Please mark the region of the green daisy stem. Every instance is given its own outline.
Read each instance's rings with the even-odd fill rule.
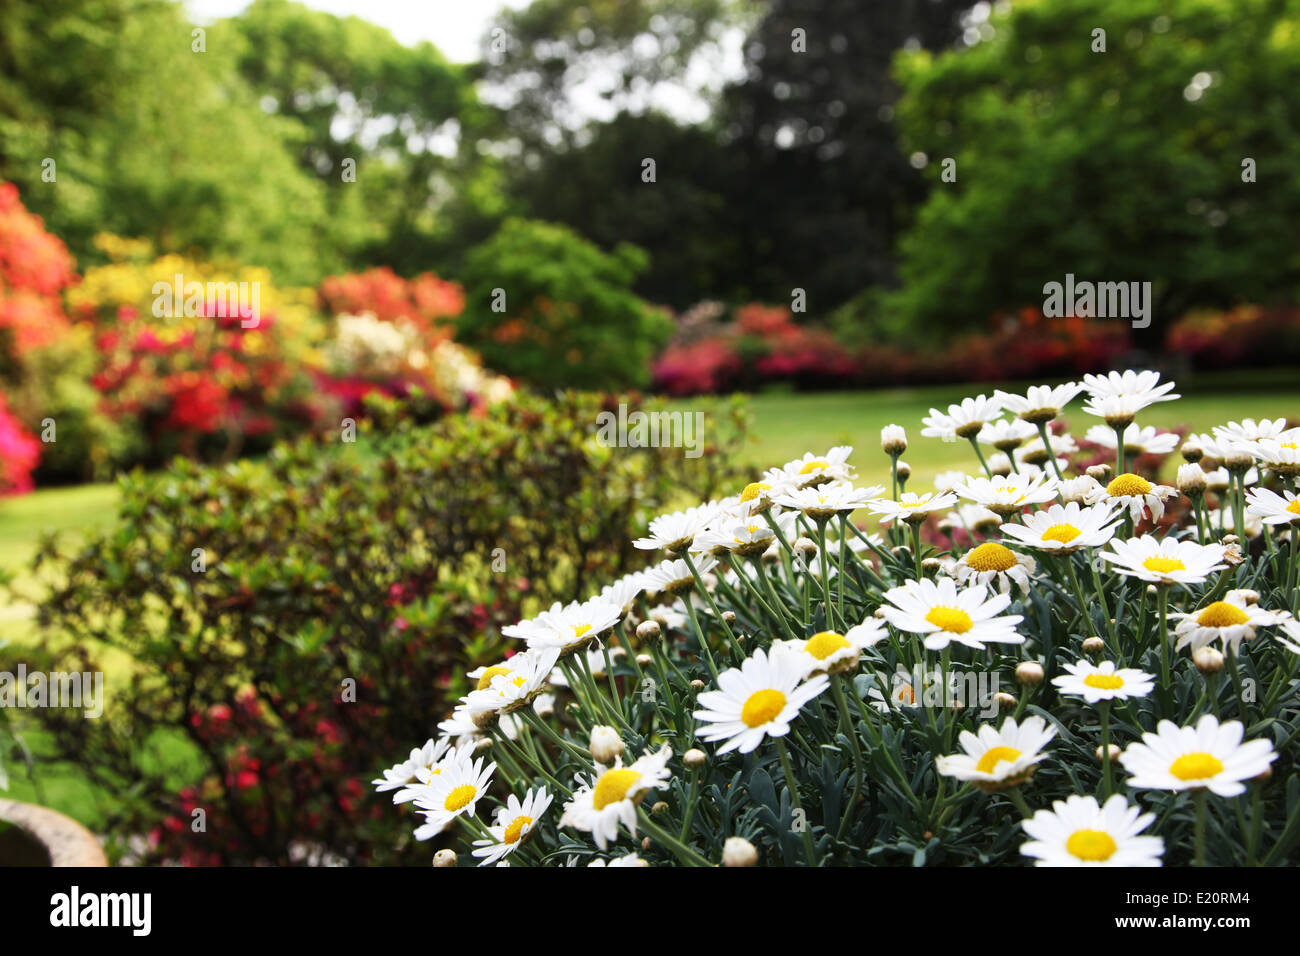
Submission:
[[[853,718],[848,705],[843,685],[849,681],[842,673],[831,677],[831,685],[844,732],[850,742],[853,757],[854,773],[854,788],[852,797],[845,808],[837,836],[842,837],[856,807],[861,790],[863,774],[863,759],[856,730],[853,726]],[[850,687],[850,691],[856,695],[856,690]]]
[[[819,576],[822,586],[825,609],[826,623],[829,630],[836,630],[835,615],[835,610],[832,604],[829,585],[829,568],[828,553],[826,543],[826,531],[827,519],[819,517],[816,521],[817,529],[820,560],[819,565]]]
[[[1030,819],[1033,815],[1018,786],[1009,789],[1005,792],[1008,797],[1020,812],[1023,818]]]
[[[1162,680],[1166,693],[1170,693],[1170,652],[1167,622],[1167,617],[1169,590],[1169,586],[1158,586],[1158,597],[1160,629]]]
[[[771,508],[763,512],[763,516],[766,522],[773,531],[780,545],[780,554],[782,563],[787,579],[793,588],[795,582],[795,576],[791,556],[793,554],[792,547],[778,523],[771,515]]]
[[[1116,469],[1116,476],[1126,473],[1124,434],[1128,425],[1124,426],[1112,426],[1116,436],[1117,446]]]
[[[709,861],[683,842],[670,834],[652,821],[650,814],[641,806],[638,811],[640,825],[653,840],[657,841],[676,856],[679,861],[685,865],[707,867],[712,865]]]
[[[688,615],[700,646],[703,651],[707,665],[716,684],[718,671],[706,638],[699,622],[690,593],[683,593],[683,602],[687,610]]]
[[[1107,629],[1107,633],[1116,652],[1119,653],[1115,621],[1112,619],[1102,583],[1098,566],[1100,562],[1093,549],[1086,549],[1086,554],[1096,595],[1103,614]]]
[[[1103,802],[1109,799],[1113,792],[1113,774],[1110,750],[1110,700],[1099,701],[1099,712],[1101,728],[1101,736],[1103,775]]]
[[[692,573],[696,586],[700,593],[704,595],[715,618],[720,624],[733,651],[739,655],[738,659],[743,659],[744,655],[740,652],[739,647],[729,626],[723,618],[712,592],[706,588],[703,579],[688,551],[683,553],[683,559]]]
[[[690,782],[687,803],[681,828],[679,834],[679,841],[687,842],[697,802],[699,783],[702,771],[699,767],[690,770]]]
[[[1047,455],[1053,470],[1058,480],[1063,482],[1064,478],[1057,462],[1056,457],[1052,450],[1047,426],[1048,422],[1038,421],[1036,424]]]
[[[987,477],[992,478],[993,474],[983,455],[978,442],[975,436],[971,435],[968,439],[979,461],[985,472]]]
[[[1205,867],[1205,846],[1206,812],[1208,790],[1204,787],[1194,790],[1195,820],[1194,832],[1195,850],[1195,865],[1199,867]]]
[[[1076,599],[1079,603],[1079,610],[1086,632],[1091,632],[1091,620],[1088,612],[1089,604],[1077,576],[1071,555],[1067,554],[1061,557],[1064,564]]]
[[[919,582],[923,576],[921,549],[921,534],[920,527],[921,523],[913,520],[910,524],[912,533],[914,558],[916,578]]]
[[[755,556],[753,560],[758,572],[759,578],[766,589],[772,602],[771,612],[784,630],[788,638],[792,640],[798,639],[796,635],[791,628],[790,623],[786,616],[788,612],[784,604],[777,595],[764,566],[762,556]],[[828,621],[830,613],[828,604]]]
[[[848,536],[847,531],[848,513],[840,513],[840,538],[838,556],[839,560],[838,577],[838,614],[842,625],[846,625],[844,610],[845,573],[845,553],[848,549]]]
[[[816,850],[812,838],[811,827],[803,808],[798,789],[798,782],[793,772],[791,762],[783,738],[773,738],[779,756],[788,789],[791,795],[792,806],[802,825],[801,832],[809,864],[814,867],[818,865]]]

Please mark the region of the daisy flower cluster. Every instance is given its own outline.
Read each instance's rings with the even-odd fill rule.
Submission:
[[[411,818],[413,837],[439,847],[437,865],[555,866],[954,865],[1121,866],[1283,864],[1300,847],[1300,806],[1273,777],[1290,771],[1300,730],[1300,497],[1300,430],[1279,419],[1231,421],[1185,438],[1140,422],[1146,408],[1180,398],[1156,371],[1126,371],[966,399],[923,418],[923,438],[969,443],[971,470],[941,474],[932,488],[909,486],[907,429],[895,423],[881,431],[881,457],[856,458],[847,445],[810,453],[762,472],[732,495],[657,516],[631,545],[651,563],[575,602],[553,604],[500,631],[509,651],[465,674],[468,689],[431,739],[373,780],[374,790]],[[1065,413],[1076,400],[1086,428],[1078,441],[1067,432]],[[1080,443],[1115,459],[1084,467]]]

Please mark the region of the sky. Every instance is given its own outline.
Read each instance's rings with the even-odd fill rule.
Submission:
[[[470,62],[478,58],[480,37],[495,14],[504,7],[520,8],[527,5],[528,0],[304,0],[307,6],[341,16],[354,15],[387,28],[401,42],[408,45],[424,40],[432,42],[452,62]],[[249,5],[250,0],[182,0],[193,21],[203,23],[239,13]]]

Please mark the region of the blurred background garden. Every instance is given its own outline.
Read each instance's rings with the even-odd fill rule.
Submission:
[[[499,628],[546,602],[576,598],[639,563],[630,541],[659,510],[736,490],[760,468],[847,443],[866,478],[885,475],[878,430],[979,391],[1126,367],[1160,368],[1188,397],[1143,419],[1180,433],[1243,417],[1300,416],[1300,0],[478,0],[474,3],[251,0],[4,0],[0,15],[0,670],[105,671],[106,715],[0,709],[0,781],[12,796],[54,806],[106,836],[112,859],[196,863],[429,862],[368,779],[431,735],[474,667],[501,654]],[[702,459],[673,448],[609,449],[595,441],[596,415],[619,404],[708,412]],[[1044,284],[1065,279],[1151,283],[1151,322],[1044,315]],[[202,296],[192,309],[157,309],[158,289],[179,277],[211,287],[244,282],[260,291],[255,323]],[[915,488],[965,460],[962,447],[921,438],[907,451]]]

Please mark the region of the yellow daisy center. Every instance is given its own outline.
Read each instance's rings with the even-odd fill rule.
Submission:
[[[495,665],[487,669],[478,680],[477,689],[482,690],[489,687],[493,678],[511,673],[510,668],[502,665]]]
[[[823,470],[827,467],[827,462],[820,460],[809,460],[801,469],[799,474],[804,475]]]
[[[477,790],[475,786],[467,783],[456,787],[445,797],[444,807],[447,811],[456,812],[464,808],[476,798]]]
[[[752,501],[760,497],[762,493],[771,489],[771,485],[759,482],[755,482],[745,486],[740,496],[741,503]]]
[[[575,638],[581,638],[593,628],[590,624],[582,623],[573,626],[574,634]]]
[[[1170,773],[1181,780],[1198,780],[1214,777],[1224,769],[1221,761],[1209,753],[1201,752],[1194,752],[1178,757],[1170,767]]]
[[[1110,674],[1094,673],[1088,675],[1083,682],[1086,686],[1097,689],[1113,690],[1122,688],[1124,684],[1123,678],[1116,674]]]
[[[1073,832],[1066,842],[1066,848],[1069,853],[1078,859],[1091,862],[1107,861],[1117,850],[1117,845],[1113,837],[1103,831],[1084,829]]]
[[[1186,566],[1181,560],[1173,558],[1156,556],[1146,559],[1142,562],[1142,566],[1146,569],[1153,572],[1161,574],[1177,571],[1186,570]]]
[[[1151,483],[1140,476],[1130,473],[1126,473],[1117,476],[1107,485],[1107,493],[1113,497],[1138,496],[1150,493],[1153,487]]]
[[[1041,536],[1043,541],[1051,541],[1067,544],[1082,534],[1079,528],[1067,523],[1053,525],[1046,529]]]
[[[981,773],[993,773],[1000,762],[1013,762],[1021,756],[1021,751],[1008,746],[998,746],[990,749],[979,759],[976,768]]]
[[[1205,608],[1196,618],[1197,624],[1203,627],[1218,628],[1224,628],[1246,624],[1249,619],[1248,615],[1241,609],[1225,601],[1216,601]]]
[[[940,606],[931,609],[925,616],[925,620],[946,632],[961,634],[970,631],[974,625],[972,620],[968,613],[960,609]]]
[[[1000,544],[993,542],[987,542],[973,549],[966,557],[966,562],[969,567],[979,572],[991,571],[1004,572],[1016,566],[1016,557],[1011,550]]]
[[[741,719],[748,727],[753,728],[761,726],[771,721],[781,713],[786,704],[787,698],[781,691],[773,689],[765,689],[756,692],[747,699],[742,709]]]
[[[614,769],[605,772],[598,781],[593,792],[593,808],[600,811],[609,805],[626,799],[627,793],[640,779],[641,775],[638,771],[627,769]]]
[[[814,635],[808,639],[804,646],[805,651],[818,660],[824,660],[838,651],[851,647],[850,642],[841,634],[831,631],[825,631]]]
[[[508,844],[512,844],[517,842],[521,838],[523,829],[534,821],[532,817],[522,815],[515,818],[509,825],[504,832],[502,842]]]
[[[1288,512],[1295,514],[1300,515],[1300,498],[1291,500],[1285,510]]]

